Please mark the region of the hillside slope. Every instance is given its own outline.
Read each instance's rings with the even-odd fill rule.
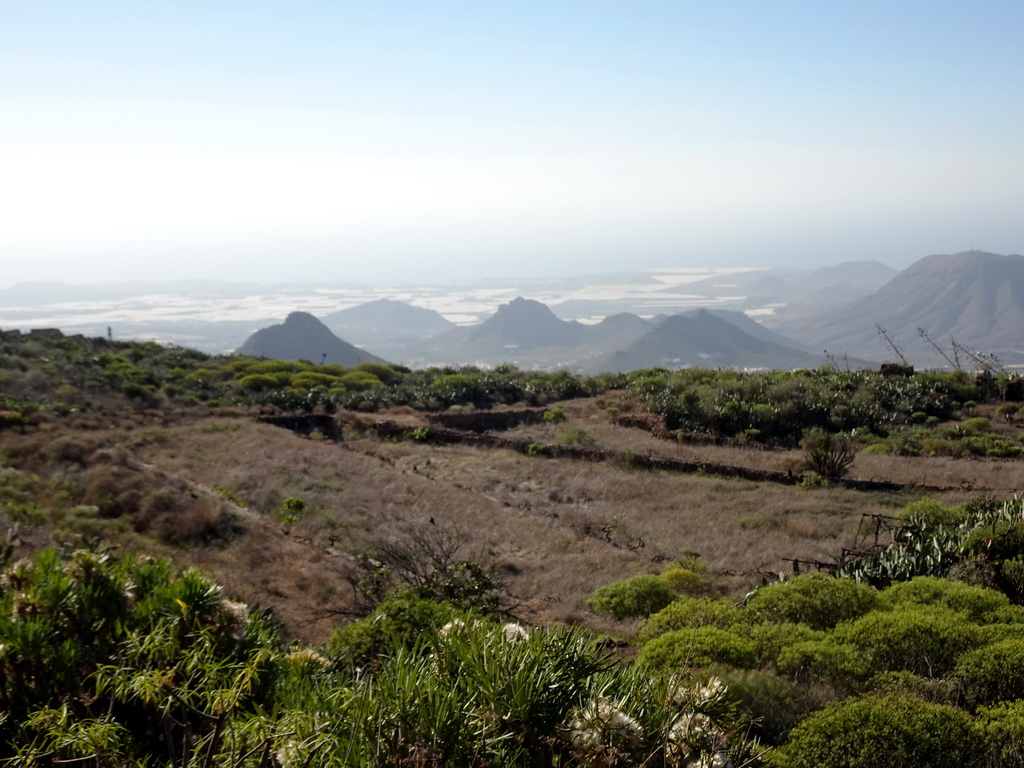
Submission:
[[[1006,362],[1024,362],[1024,257],[1017,255],[1005,256],[978,251],[949,255],[934,255],[921,259],[869,296],[832,310],[781,321],[776,328],[808,344],[854,355],[877,357],[891,353],[878,335],[876,325],[880,325],[901,344],[909,361],[917,366],[942,365],[946,362],[928,345],[920,339],[918,329],[923,329],[941,344],[948,347],[950,337],[969,348],[999,355]]]

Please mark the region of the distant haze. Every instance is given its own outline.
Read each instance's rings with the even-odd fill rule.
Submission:
[[[812,267],[852,260],[877,260],[899,269],[928,254],[973,249],[1009,254],[1023,250],[1019,210],[1024,194],[1024,145],[1020,140],[1024,86],[1024,4],[1010,0],[878,3],[762,2],[639,2],[385,3],[309,0],[297,3],[181,2],[158,4],[108,0],[77,2],[6,3],[0,34],[0,287],[34,279],[86,283],[139,279],[213,279],[239,281],[451,281],[677,267]]]

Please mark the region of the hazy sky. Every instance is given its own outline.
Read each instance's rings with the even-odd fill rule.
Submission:
[[[28,279],[80,282],[143,278],[387,280],[560,274],[674,266],[812,266],[873,257],[899,268],[925,255],[977,248],[1001,253],[1024,252],[1024,4],[1019,0],[788,2],[784,0],[427,2],[317,0],[200,2],[0,0],[0,286]]]

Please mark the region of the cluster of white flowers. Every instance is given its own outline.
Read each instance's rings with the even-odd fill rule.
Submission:
[[[442,639],[446,639],[456,633],[463,631],[466,625],[465,622],[457,618],[451,620],[441,627],[438,632],[438,636]]]
[[[637,721],[622,711],[616,703],[602,697],[592,701],[585,707],[574,712],[564,736],[576,759],[594,768],[615,764],[617,755],[637,749],[643,743],[643,730]]]
[[[529,638],[529,631],[521,625],[513,622],[503,624],[499,631],[503,639],[509,641],[519,641]],[[466,629],[467,625],[463,620],[456,618],[443,625],[438,631],[438,635],[441,640],[446,639]],[[475,621],[470,625],[473,629],[480,627],[482,623],[479,621]]]
[[[29,583],[29,574],[33,566],[32,561],[23,557],[17,561],[0,576],[0,589],[6,590],[13,589],[23,589]]]
[[[718,750],[702,755],[694,764],[694,768],[734,768],[734,765],[724,750]]]
[[[668,703],[683,710],[670,727],[666,742],[666,755],[669,765],[688,768],[733,768],[727,752],[720,748],[728,742],[728,735],[717,726],[709,716],[699,710],[722,701],[727,692],[726,687],[718,677],[709,677],[703,684],[695,687],[680,685],[672,691],[668,698]]]
[[[513,622],[508,622],[502,626],[501,631],[505,640],[513,642],[524,640],[529,638],[529,631],[521,625]]]
[[[727,690],[725,684],[718,678],[710,675],[703,685],[693,687],[683,684],[676,687],[668,697],[668,703],[673,706],[684,708],[698,709],[719,702],[725,697]]]
[[[233,601],[226,599],[221,599],[219,605],[220,610],[226,626],[233,630],[233,636],[237,639],[241,639],[244,635],[249,623],[249,608],[245,603]]]

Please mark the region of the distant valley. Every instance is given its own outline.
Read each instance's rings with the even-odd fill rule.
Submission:
[[[816,270],[671,270],[598,275],[556,280],[490,282],[456,286],[257,285],[191,282],[69,286],[56,283],[20,285],[0,290],[0,329],[56,327],[67,333],[156,340],[211,352],[238,351],[270,357],[351,364],[384,360],[413,367],[510,364],[533,369],[567,368],[583,374],[653,367],[678,368],[700,366],[744,369],[816,367],[830,360],[841,367],[864,367],[903,359],[919,368],[988,365],[1024,365],[1024,257],[972,252],[923,258],[902,273],[873,261],[847,263]]]

